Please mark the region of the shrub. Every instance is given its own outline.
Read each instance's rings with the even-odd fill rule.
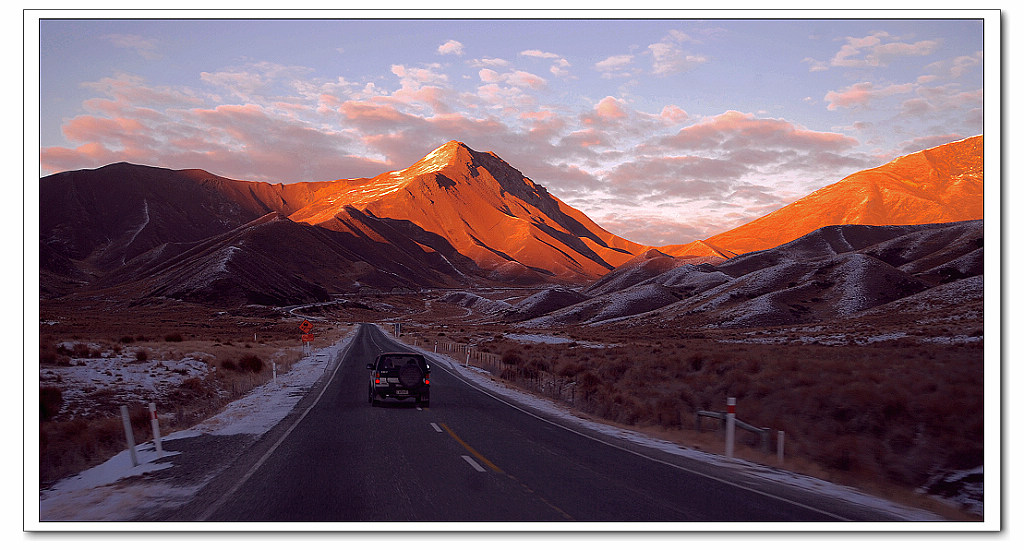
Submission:
[[[526,366],[530,369],[535,370],[544,371],[546,372],[550,370],[550,366],[549,362],[545,359],[541,357],[536,357],[529,360]]]
[[[230,358],[222,360],[221,365],[223,369],[234,371],[256,373],[263,371],[264,364],[261,358],[252,354],[246,354],[236,361]]]
[[[242,357],[238,362],[238,368],[243,371],[257,373],[263,369],[264,365],[262,359],[255,355],[249,354]]]
[[[173,392],[169,395],[169,399],[173,402],[179,402],[186,403],[191,400],[207,398],[213,396],[213,391],[200,379],[193,376],[182,381],[178,389]]]
[[[502,356],[502,362],[508,365],[516,366],[522,363],[522,358],[519,353],[515,350],[506,350]]]
[[[62,392],[58,387],[40,387],[40,419],[43,421],[48,421],[58,414],[63,403]]]
[[[149,356],[148,357],[148,352],[144,349],[140,349],[135,352],[135,354],[136,360],[141,362],[144,361],[148,360]]]
[[[165,341],[170,342],[182,342],[184,338],[180,332],[176,332],[165,335]]]
[[[40,364],[54,364],[57,362],[58,358],[56,351],[47,349],[42,349],[44,350],[40,350]]]

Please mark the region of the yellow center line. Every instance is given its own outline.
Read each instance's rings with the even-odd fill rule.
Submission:
[[[494,471],[498,473],[504,474],[503,470],[502,470],[456,435],[446,424],[442,423],[439,425],[454,439],[482,463]]]
[[[482,463],[494,471],[504,475],[520,485],[525,492],[534,496],[558,513],[564,518],[573,522],[573,517],[538,494],[533,491],[530,487],[510,474],[506,473],[469,445],[460,438],[445,424],[441,422],[440,427]]]

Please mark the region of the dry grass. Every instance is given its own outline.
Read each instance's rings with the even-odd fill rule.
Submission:
[[[212,368],[206,376],[186,378],[177,388],[155,400],[161,415],[161,430],[165,435],[194,425],[219,412],[225,405],[270,380],[273,375],[271,364],[276,364],[278,374],[283,374],[303,356],[298,338],[298,320],[260,309],[221,313],[194,306],[172,304],[166,308],[136,309],[125,315],[115,315],[91,305],[58,323],[40,325],[40,366],[56,372],[85,358],[122,356],[130,360],[175,361],[190,357],[203,361]],[[58,413],[63,400],[59,389],[48,383],[40,388],[40,480],[43,487],[102,462],[125,449],[125,437],[120,414],[120,405],[129,405],[137,443],[151,438],[147,399],[129,399],[112,387],[99,387],[88,395],[96,404],[90,414]],[[319,327],[319,341],[334,342],[346,329]],[[48,311],[44,306],[40,315],[43,320],[59,318],[64,307]]]
[[[752,331],[681,330],[676,327],[602,330],[568,326],[551,334],[603,346],[524,343],[503,336],[515,329],[466,317],[465,309],[424,302],[422,297],[398,296],[364,307],[343,307],[315,313],[328,315],[341,329],[331,334],[318,334],[318,341],[334,341],[353,323],[396,318],[397,312],[415,312],[403,320],[404,340],[429,348],[436,342],[474,346],[474,364],[486,367],[509,383],[569,404],[579,413],[712,452],[723,453],[722,436],[706,418],[703,432],[696,431],[696,410],[724,410],[727,397],[738,398],[738,417],[748,423],[786,432],[785,468],[864,489],[889,498],[906,498],[936,471],[977,467],[983,459],[983,355],[981,342],[951,346],[888,340],[868,345],[726,343],[800,332],[800,327]],[[41,363],[76,360],[56,352],[56,344],[67,341],[101,342],[110,351],[120,346],[124,353],[143,346],[155,359],[207,354],[211,365],[257,353],[267,365],[275,353],[289,349],[298,355],[296,319],[257,308],[221,313],[176,303],[133,310],[131,323],[109,311],[83,310],[55,325],[41,325]],[[262,382],[261,374],[219,369],[214,376],[185,382],[171,401],[175,426],[186,427],[214,413],[226,402]],[[118,420],[110,435],[99,418],[93,435],[80,435],[81,427],[42,422],[49,446],[40,457],[54,455],[55,472],[74,472],[124,448]],[[950,321],[921,323],[920,316],[891,314],[882,319],[859,319],[834,329],[850,337],[903,331],[915,338],[984,334],[980,319],[967,304],[965,312],[949,316]],[[761,452],[759,439],[742,431],[737,456],[774,465],[774,434],[770,454]],[[460,362],[466,359],[464,347],[450,355]],[[56,318],[59,312],[43,310],[42,319]],[[94,353],[80,346],[72,355]],[[278,366],[294,360],[281,357]]]
[[[894,490],[911,493],[938,471],[971,468],[983,463],[983,356],[981,343],[951,346],[880,343],[863,346],[720,344],[710,334],[699,338],[663,337],[656,343],[626,334],[578,334],[581,340],[604,341],[610,346],[601,348],[569,344],[522,343],[502,336],[500,332],[476,332],[450,327],[444,336],[428,332],[409,334],[407,339],[473,342],[477,351],[504,358],[504,365],[492,371],[502,379],[526,389],[569,404],[578,411],[615,424],[662,433],[670,439],[721,453],[721,433],[714,433],[714,420],[703,419],[704,434],[696,431],[697,410],[724,411],[728,396],[738,398],[737,416],[748,423],[773,430],[769,455],[762,452],[758,435],[737,430],[738,441],[752,460],[775,465],[776,432],[786,431],[786,467],[797,467],[805,473],[882,492]],[[459,362],[465,360],[465,352],[452,354]]]

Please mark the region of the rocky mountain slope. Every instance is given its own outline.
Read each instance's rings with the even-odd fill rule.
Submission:
[[[40,289],[45,298],[76,292],[118,289],[128,297],[164,296],[196,301],[278,303],[316,300],[334,292],[349,292],[368,287],[383,290],[445,286],[470,286],[496,280],[519,284],[591,281],[647,248],[604,231],[583,214],[560,201],[492,153],[479,153],[454,140],[440,147],[409,168],[368,178],[283,185],[225,179],[199,170],[176,171],[121,163],[98,169],[57,174],[40,179]]]
[[[889,225],[924,224],[982,217],[981,136],[905,156],[877,169],[860,172],[758,220],[709,239],[655,249],[614,236],[491,153],[480,153],[455,140],[442,145],[408,168],[366,178],[284,184],[230,180],[199,170],[171,170],[120,163],[94,170],[68,172],[40,178],[40,292],[44,298],[92,291],[127,299],[165,297],[207,303],[280,305],[324,300],[329,294],[370,289],[385,290],[506,284],[527,285],[546,284],[588,286],[579,297],[631,292],[633,302],[663,307],[681,299],[671,284],[639,290],[636,283],[660,276],[691,279],[707,268],[698,264],[742,263],[736,256],[741,252],[770,249],[831,224]],[[620,318],[635,308],[616,305],[599,309],[601,319]],[[533,307],[515,314],[523,319],[552,306],[541,299]],[[734,276],[727,264],[712,276]],[[559,294],[558,300],[572,299],[574,294]]]
[[[408,221],[429,234],[439,236],[483,269],[500,277],[504,274],[534,273],[565,281],[589,281],[605,273],[647,248],[605,231],[579,211],[568,206],[492,153],[475,152],[460,142],[452,141],[441,146],[407,169],[387,173],[340,188],[291,215],[294,221],[330,226],[334,215],[350,206],[377,218]]]
[[[558,308],[543,308],[538,303],[540,296],[523,301],[527,306],[503,313],[506,319],[518,321],[525,329],[586,324],[656,325],[675,324],[681,329],[762,327],[836,321],[868,313],[898,303],[907,308],[914,304],[931,303],[921,313],[969,303],[981,312],[983,281],[983,221],[954,223],[900,226],[831,225],[772,249],[742,255],[718,264],[663,264],[660,271],[647,269],[651,262],[637,262],[592,285],[567,305],[563,295]],[[522,320],[531,312],[544,313]]]

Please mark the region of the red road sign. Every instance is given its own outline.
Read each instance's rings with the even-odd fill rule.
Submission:
[[[308,334],[311,330],[313,327],[312,323],[308,320],[303,320],[299,327],[302,332]]]
[[[315,339],[313,334],[305,334],[301,335],[302,342],[311,342]]]

